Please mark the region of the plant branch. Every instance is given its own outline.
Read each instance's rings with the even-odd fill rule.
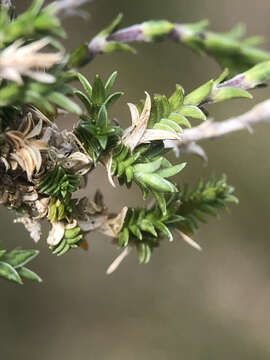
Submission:
[[[221,137],[233,132],[245,129],[251,130],[253,125],[266,122],[270,122],[270,99],[258,104],[249,111],[239,116],[231,118],[221,122],[215,122],[208,120],[200,125],[190,129],[184,130],[181,141],[171,141],[175,144],[180,148],[189,144],[203,140],[211,139]]]
[[[171,23],[165,20],[160,20],[148,21],[118,30],[119,25],[122,19],[122,15],[119,15],[110,26],[98,33],[88,44],[84,44],[73,52],[77,57],[77,62],[73,60],[72,64],[79,66],[91,61],[96,55],[106,53],[117,51],[135,51],[127,44],[134,42],[156,42],[167,38],[184,45],[194,50],[200,54],[207,54],[215,58],[218,63],[223,67],[229,67],[232,75],[245,71],[256,64],[270,59],[270,53],[262,50],[256,46],[263,40],[259,37],[254,38],[243,39],[244,29],[241,25],[237,26],[227,33],[216,33],[207,30],[208,22],[204,20],[198,23],[186,24]]]
[[[59,0],[55,2],[50,6],[53,6],[55,10],[54,10],[57,15],[62,18],[63,17],[78,15],[86,19],[88,18],[88,16],[87,12],[77,9],[80,7],[85,4],[90,2],[92,0]]]

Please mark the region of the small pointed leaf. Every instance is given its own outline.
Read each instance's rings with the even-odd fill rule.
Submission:
[[[209,81],[193,91],[186,96],[184,100],[184,104],[187,105],[198,105],[202,102],[207,99],[207,98],[211,92],[214,84],[213,80],[211,80]]]
[[[181,164],[171,167],[166,168],[158,171],[156,174],[164,178],[167,178],[175,175],[181,171],[183,170],[186,165],[186,163],[181,163]]]
[[[29,269],[24,267],[22,267],[17,270],[19,275],[24,278],[27,279],[34,281],[41,282],[42,282],[42,280],[36,273]]]
[[[17,271],[9,264],[5,262],[1,261],[0,262],[0,277],[2,277],[6,279],[17,283],[22,284],[22,281]]]
[[[183,105],[179,110],[180,113],[185,116],[190,117],[195,119],[206,120],[206,117],[204,113],[198,107],[190,105]]]

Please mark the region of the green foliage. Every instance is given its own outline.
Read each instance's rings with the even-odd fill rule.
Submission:
[[[128,245],[133,246],[135,244],[137,251],[139,263],[149,263],[152,251],[154,248],[159,246],[161,239],[165,236],[170,242],[174,239],[171,230],[177,223],[182,221],[185,219],[179,215],[175,215],[175,211],[178,205],[177,202],[168,202],[168,209],[165,216],[161,211],[160,207],[156,204],[149,209],[141,208],[130,208],[127,213],[123,227],[118,237],[118,243],[119,247],[124,247]]]
[[[217,216],[219,209],[228,209],[227,207],[228,203],[238,203],[237,199],[233,194],[234,188],[228,185],[225,176],[224,176],[217,180],[213,178],[206,182],[200,181],[195,190],[189,190],[189,186],[185,186],[177,195],[177,199],[180,200],[181,204],[177,212],[178,215],[182,216],[185,220],[177,224],[177,228],[187,234],[193,234],[198,228],[200,222],[206,222],[206,215],[210,215]]]
[[[49,204],[49,212],[48,217],[51,223],[52,222],[60,221],[68,217],[71,217],[75,215],[76,208],[75,207],[75,200],[71,199],[71,196],[68,192],[64,198],[60,197],[61,198],[52,196],[50,199]]]
[[[49,203],[49,214],[48,216],[50,221],[53,222],[59,221],[67,217],[72,216],[75,209],[75,200],[71,200],[72,193],[78,189],[80,182],[80,178],[78,175],[70,173],[61,166],[57,165],[54,169],[43,176],[37,187],[39,193],[45,195],[51,196]]]
[[[55,106],[63,109],[69,112],[80,114],[81,110],[77,104],[71,100],[68,96],[72,94],[72,87],[67,84],[72,78],[72,73],[66,72],[66,63],[65,58],[62,63],[50,69],[48,73],[55,78],[55,82],[45,83],[25,77],[23,83],[2,80],[0,84],[0,107],[22,106],[29,103],[33,105],[53,119],[55,113]],[[5,50],[8,45],[19,45],[30,44],[37,40],[47,37],[51,48],[59,50],[63,52],[63,46],[58,40],[59,37],[63,37],[65,33],[58,18],[54,14],[54,8],[53,4],[45,8],[42,8],[44,0],[35,0],[29,8],[22,14],[17,17],[10,19],[7,11],[2,8],[0,15],[0,49]],[[17,40],[22,43],[16,43]]]
[[[61,166],[57,165],[54,169],[45,175],[41,180],[38,185],[38,192],[45,195],[50,195],[65,198],[69,194],[77,190],[80,183],[80,179],[78,175],[70,173]]]
[[[73,57],[77,60],[72,62],[77,66],[91,60],[96,54],[105,53],[116,51],[135,51],[127,43],[135,41],[158,41],[168,37],[194,50],[200,54],[206,54],[213,57],[220,64],[222,68],[229,68],[231,76],[249,69],[253,66],[264,61],[270,60],[270,53],[262,50],[257,47],[264,40],[260,37],[243,38],[244,32],[244,26],[238,25],[228,32],[224,33],[220,33],[208,31],[208,20],[203,20],[197,23],[185,24],[175,24],[165,20],[152,20],[126,28],[117,31],[119,25],[122,18],[120,14],[111,25],[93,38],[89,45],[90,49],[90,54],[82,51],[83,46],[77,49],[74,53]]]
[[[265,61],[255,66],[241,75],[244,77],[244,82],[247,88],[254,88],[268,80],[270,77],[270,61]]]
[[[206,118],[203,112],[196,105],[192,105],[184,102],[184,90],[180,85],[176,85],[176,89],[172,95],[168,98],[164,95],[155,95],[153,98],[150,118],[148,124],[148,128],[151,128],[159,130],[164,130],[172,132],[181,132],[183,131],[182,127],[191,127],[190,123],[187,118],[188,117],[197,118],[195,119],[205,120]]]
[[[179,39],[180,42],[191,48],[200,54],[206,54],[215,58],[222,68],[229,68],[231,76],[249,69],[260,62],[265,61],[270,59],[270,53],[266,51],[260,50],[257,46],[261,42],[262,38],[255,37],[243,39],[243,37],[245,30],[242,25],[238,25],[228,32],[224,33],[220,33],[212,32],[207,30],[208,22],[204,20],[193,24],[181,24],[181,36]]]
[[[174,184],[166,179],[175,175],[181,171],[184,167],[185,163],[174,166],[163,156],[166,151],[162,142],[157,142],[149,146],[150,145],[141,145],[137,147],[132,154],[131,154],[129,149],[123,145],[121,145],[114,151],[112,165],[112,175],[117,177],[121,185],[126,184],[129,188],[133,181],[140,187],[145,199],[149,192],[152,192],[158,202],[163,213],[166,214],[166,205],[164,197],[164,194],[178,191]]]
[[[41,278],[35,273],[24,266],[31,261],[38,255],[39,251],[35,250],[26,250],[16,249],[11,251],[7,251],[2,249],[0,251],[0,277],[19,284],[23,284],[22,278],[28,279],[33,281],[42,282]]]
[[[187,234],[193,234],[199,227],[199,222],[207,222],[206,215],[217,216],[219,209],[227,209],[228,203],[238,203],[237,199],[233,194],[234,189],[227,184],[225,175],[217,180],[213,178],[207,182],[200,181],[195,190],[189,192],[189,187],[185,186],[176,193],[165,197],[167,211],[165,215],[161,210],[160,207],[156,202],[150,209],[140,208],[130,208],[127,213],[124,224],[118,237],[118,247],[135,246],[137,251],[139,263],[145,263],[149,262],[153,249],[159,246],[161,241],[164,237],[171,241],[173,240],[172,230],[177,229]]]
[[[86,108],[87,114],[80,115],[82,120],[75,129],[75,134],[82,143],[95,164],[100,157],[102,153],[107,152],[115,146],[119,140],[122,133],[122,131],[120,127],[109,122],[107,111],[122,94],[122,92],[116,92],[111,94],[110,91],[113,86],[117,76],[117,72],[112,73],[112,74],[104,85],[98,74],[96,75],[93,82],[93,86],[91,86],[87,79],[82,75],[78,73],[78,77],[86,93],[76,90],[74,93],[82,102]]]
[[[77,248],[82,241],[84,240],[83,235],[79,226],[74,227],[74,228],[65,230],[64,236],[60,242],[60,243],[55,246],[51,246],[50,248],[52,249],[52,253],[57,255],[58,256],[64,255],[66,253],[71,249]]]
[[[54,14],[54,10],[52,6],[41,8],[45,0],[34,0],[29,8],[23,13],[17,17],[11,20],[7,11],[3,8],[1,9],[0,18],[0,49],[17,40],[23,38],[25,42],[29,40],[33,41],[49,35],[55,37],[62,37],[66,34],[61,26],[59,19]],[[59,46],[61,44],[55,43]]]
[[[64,78],[60,75],[61,68],[59,72],[55,70],[52,74],[56,76],[56,82],[51,84],[41,83],[28,79],[21,85],[16,83],[3,81],[0,85],[0,106],[3,107],[21,106],[28,103],[32,104],[44,113],[51,117],[55,116],[55,109],[53,105],[75,114],[81,114],[81,109],[75,102],[69,99],[67,95],[71,95],[72,89],[69,85],[64,82],[69,80]]]

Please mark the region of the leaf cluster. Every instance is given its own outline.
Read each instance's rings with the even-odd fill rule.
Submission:
[[[72,215],[75,207],[74,201],[71,197],[73,192],[77,190],[80,184],[80,178],[78,175],[70,173],[64,169],[61,165],[57,165],[52,171],[50,171],[42,178],[37,187],[39,193],[45,195],[51,196],[49,203],[49,219],[51,222],[60,221],[68,216]]]
[[[50,248],[52,249],[52,253],[57,255],[58,256],[64,255],[66,253],[71,249],[77,248],[82,241],[84,240],[83,235],[79,226],[74,227],[74,228],[65,230],[64,236],[60,242],[60,243],[55,246],[51,246]]]
[[[35,250],[26,250],[16,249],[9,251],[2,249],[1,248],[0,253],[0,277],[19,284],[23,284],[22,279],[28,279],[33,281],[42,282],[41,278],[35,273],[31,270],[24,266],[31,261],[38,255],[39,251]]]
[[[176,186],[171,182],[166,179],[173,176],[182,170],[186,164],[184,163],[174,166],[163,156],[167,151],[164,147],[163,142],[155,142],[155,144],[137,146],[133,153],[131,155],[129,148],[121,144],[113,153],[112,167],[111,171],[113,176],[117,176],[120,185],[126,184],[129,188],[133,181],[139,186],[143,193],[145,199],[150,191],[155,197],[159,205],[162,212],[166,215],[166,204],[164,194],[178,191]]]
[[[117,125],[112,124],[109,120],[107,111],[122,94],[122,92],[116,92],[111,94],[110,91],[114,84],[117,75],[117,71],[112,74],[104,85],[99,75],[96,75],[93,82],[93,86],[91,86],[87,79],[82,75],[78,73],[78,77],[85,91],[84,93],[76,89],[74,93],[81,101],[85,106],[87,113],[80,116],[82,121],[79,122],[74,132],[75,134],[82,143],[95,164],[103,153],[110,151],[117,143],[122,133],[121,128]]]
[[[166,215],[164,215],[157,204],[153,205],[150,209],[140,208],[129,208],[125,220],[123,227],[118,237],[118,243],[119,247],[124,247],[128,245],[133,246],[135,244],[137,251],[139,263],[148,263],[150,259],[152,251],[155,247],[158,247],[162,238],[165,237],[170,241],[174,239],[171,230],[177,223],[185,220],[182,216],[174,214],[178,204],[177,202],[171,202],[170,199],[167,203],[167,210]]]
[[[0,19],[0,49],[19,39],[24,39],[24,41],[33,41],[41,38],[45,36],[60,37],[64,37],[65,33],[58,18],[54,15],[53,6],[42,8],[44,0],[34,0],[29,8],[19,16],[11,19],[5,8],[1,8]],[[55,46],[62,47],[59,42],[54,41]]]
[[[220,209],[228,209],[227,205],[230,203],[238,203],[237,199],[233,194],[234,188],[227,184],[226,177],[222,176],[219,180],[214,178],[206,182],[200,181],[196,188],[192,190],[186,185],[181,189],[179,187],[179,192],[166,197],[166,215],[161,211],[160,207],[156,202],[150,209],[142,208],[129,208],[125,219],[124,224],[118,237],[118,247],[135,246],[137,250],[139,263],[145,263],[149,262],[153,249],[159,246],[161,241],[164,237],[171,241],[173,240],[173,236],[172,231],[177,229],[188,235],[193,234],[199,227],[200,222],[207,223],[207,215],[217,216]]]
[[[199,227],[199,222],[207,222],[206,216],[208,215],[217,216],[220,209],[228,209],[228,203],[238,203],[238,199],[233,195],[234,189],[233,187],[227,184],[226,177],[225,175],[218,179],[213,178],[206,182],[201,180],[194,190],[190,190],[189,186],[183,187],[177,195],[177,199],[182,203],[177,211],[178,215],[182,216],[185,220],[177,224],[177,228],[187,234],[193,234]]]

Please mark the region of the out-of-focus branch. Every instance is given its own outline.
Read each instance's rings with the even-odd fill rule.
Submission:
[[[222,68],[228,67],[232,75],[245,71],[256,64],[270,59],[270,53],[260,49],[256,46],[261,42],[261,38],[251,38],[243,39],[244,30],[242,26],[237,26],[227,33],[218,33],[212,32],[207,29],[208,21],[201,21],[197,23],[185,24],[172,23],[166,20],[158,20],[148,21],[118,30],[122,17],[121,13],[110,25],[95,36],[87,45],[87,42],[73,52],[72,57],[72,65],[79,66],[91,61],[96,55],[106,53],[117,51],[134,51],[128,44],[134,42],[154,42],[166,39],[170,39],[177,43],[180,43],[194,50],[200,54],[206,54],[215,58]]]
[[[52,6],[54,6],[56,14],[61,17],[65,17],[69,16],[78,15],[84,18],[87,18],[88,16],[87,12],[77,9],[81,6],[91,1],[92,0],[60,0],[53,3]]]
[[[189,144],[203,140],[211,139],[221,137],[233,132],[245,129],[251,130],[253,126],[257,124],[266,122],[270,122],[270,99],[258,104],[249,111],[239,116],[231,118],[227,120],[220,122],[214,122],[210,120],[207,121],[198,126],[185,130],[182,136],[182,141],[173,141],[173,143],[180,147],[180,148]]]

